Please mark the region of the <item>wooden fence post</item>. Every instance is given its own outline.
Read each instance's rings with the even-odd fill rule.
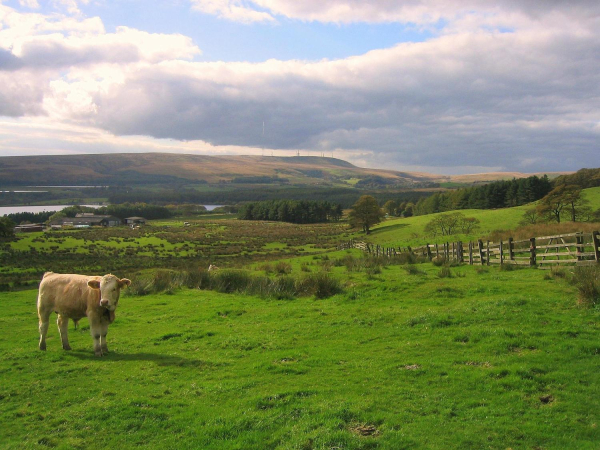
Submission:
[[[490,242],[488,239],[486,249],[487,256],[487,260],[486,262],[489,267],[490,263]]]
[[[459,262],[462,263],[464,262],[463,251],[463,246],[462,241],[459,241],[457,245],[458,249],[457,251],[458,259]]]
[[[577,246],[576,248],[577,260],[579,261],[583,260],[583,256],[580,254],[584,251],[583,244],[584,240],[583,238],[583,234],[581,234],[576,236],[576,242]]]
[[[483,242],[482,240],[478,240],[478,248],[480,256],[480,261],[481,265],[484,265],[485,263],[483,246]]]
[[[600,236],[599,238],[600,233],[598,231],[594,231],[592,234],[592,239],[594,247],[595,257],[596,262],[600,264]]]
[[[530,242],[530,266],[534,266],[537,264],[536,257],[536,239],[531,237]]]
[[[509,259],[512,261],[514,261],[514,247],[513,238],[511,237],[510,236],[508,240],[509,252]]]
[[[429,246],[429,244],[426,244],[427,257],[429,260],[430,262],[432,259],[432,254],[431,250]]]
[[[473,265],[473,247],[472,242],[469,242],[469,247],[468,245],[469,251],[469,265]]]
[[[503,242],[501,239],[499,244],[500,258],[500,263],[501,265],[504,264],[503,246]]]

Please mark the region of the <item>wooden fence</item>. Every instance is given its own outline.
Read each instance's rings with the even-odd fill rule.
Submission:
[[[592,233],[579,232],[552,236],[536,237],[524,240],[514,240],[510,237],[507,241],[493,242],[480,240],[467,243],[457,242],[438,244],[428,244],[418,247],[388,247],[352,240],[339,246],[340,249],[357,248],[375,256],[392,257],[408,252],[418,256],[424,256],[430,260],[437,257],[474,265],[511,264],[527,266],[548,267],[553,265],[568,264],[586,265],[600,262],[600,233],[596,231]]]

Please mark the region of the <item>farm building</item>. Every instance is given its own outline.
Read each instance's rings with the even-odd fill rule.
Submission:
[[[50,223],[51,229],[61,228],[65,226],[77,228],[85,228],[94,226],[111,227],[121,225],[121,220],[116,217],[107,215],[79,214],[74,218],[64,218],[53,221]]]
[[[14,228],[15,233],[22,232],[33,232],[44,231],[44,224],[22,224],[24,225],[19,225]]]
[[[130,217],[124,219],[126,224],[129,225],[142,225],[146,223],[146,219],[142,217]]]

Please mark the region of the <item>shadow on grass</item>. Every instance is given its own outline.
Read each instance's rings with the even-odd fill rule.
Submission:
[[[207,361],[192,359],[188,359],[176,356],[153,353],[130,353],[110,352],[106,355],[101,357],[96,357],[93,352],[77,351],[71,351],[67,354],[82,360],[113,361],[142,361],[153,362],[160,366],[188,367],[199,368],[211,368],[218,365]]]
[[[388,226],[384,226],[374,229],[372,229],[369,234],[372,235],[377,233],[397,230],[409,226],[409,224],[395,224],[393,225]]]

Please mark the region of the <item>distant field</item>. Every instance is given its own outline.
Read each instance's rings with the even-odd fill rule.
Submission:
[[[149,225],[135,230],[125,227],[54,231],[18,234],[16,239],[2,244],[0,248],[0,283],[28,282],[35,283],[45,271],[87,273],[124,272],[129,275],[143,269],[159,268],[180,269],[204,267],[214,264],[230,267],[238,267],[257,261],[265,261],[309,253],[313,254],[333,249],[350,236],[347,225],[339,223],[304,225],[275,222],[242,221],[234,219],[230,215],[220,216],[208,215],[188,220],[190,226],[184,226],[184,220],[151,221]]]
[[[494,210],[460,210],[465,216],[478,218],[481,223],[480,229],[470,235],[459,234],[450,236],[438,236],[434,238],[424,232],[425,225],[434,218],[436,214],[408,218],[390,219],[373,228],[372,234],[365,239],[384,246],[418,246],[427,243],[440,243],[461,240],[465,242],[476,240],[498,230],[515,230],[522,218],[524,211],[536,205],[525,205],[517,207]],[[600,208],[600,188],[592,188],[584,190],[585,197],[590,201],[590,205],[594,210]]]
[[[10,449],[42,447],[73,448],[233,448],[256,449],[344,448],[351,449],[382,448],[596,448],[600,438],[598,423],[600,410],[598,356],[599,310],[577,307],[575,290],[561,278],[549,279],[540,271],[529,269],[507,272],[469,267],[451,268],[453,278],[438,278],[439,269],[428,263],[415,266],[417,273],[411,276],[402,266],[390,266],[377,273],[352,272],[331,262],[356,252],[336,252],[325,259],[303,258],[309,270],[322,270],[327,263],[332,274],[344,280],[345,292],[325,300],[306,298],[282,301],[185,289],[172,295],[124,296],[108,336],[110,355],[96,359],[85,318],[76,332],[70,325],[72,352],[62,351],[56,327],[51,323],[47,352],[39,352],[34,290],[0,294],[3,311],[0,321],[0,419],[0,447]]]

